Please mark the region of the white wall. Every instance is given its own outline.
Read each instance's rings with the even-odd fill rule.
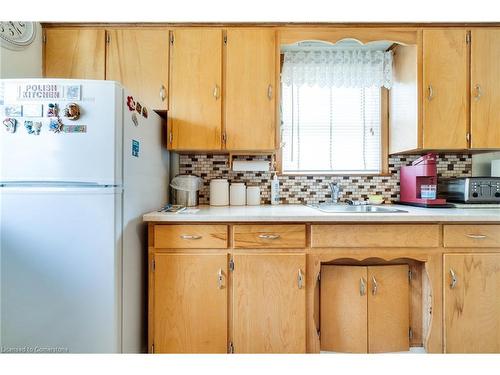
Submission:
[[[11,50],[0,46],[0,78],[29,78],[42,77],[42,29],[40,24],[36,22],[36,37],[32,44],[28,48],[21,50]]]

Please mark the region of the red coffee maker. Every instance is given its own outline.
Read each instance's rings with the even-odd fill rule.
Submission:
[[[409,205],[424,207],[447,207],[446,200],[437,198],[437,159],[435,154],[429,153],[416,160],[409,166],[402,166],[400,172],[400,199],[399,203]],[[434,189],[434,196],[425,191],[428,188]],[[425,189],[423,194],[422,185]]]

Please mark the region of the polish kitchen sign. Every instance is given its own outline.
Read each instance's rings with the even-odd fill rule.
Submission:
[[[17,99],[21,101],[39,101],[48,100],[52,101],[57,100],[80,100],[80,85],[61,85],[48,83],[44,84],[38,83],[28,83],[26,84],[22,84],[18,86],[17,95]]]

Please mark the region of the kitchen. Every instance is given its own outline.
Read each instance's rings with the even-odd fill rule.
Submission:
[[[1,144],[0,196],[1,200],[2,352],[89,353],[213,354],[368,353],[500,353],[500,115],[495,106],[500,102],[500,23],[463,22],[445,23],[185,23],[12,22],[20,33],[15,37],[2,33],[2,49],[24,54],[35,49],[35,64],[23,72],[21,66],[2,73],[0,84]]]

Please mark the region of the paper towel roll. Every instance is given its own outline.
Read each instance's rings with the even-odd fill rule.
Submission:
[[[234,160],[232,164],[232,170],[235,171],[269,171],[270,169],[270,162],[265,160],[256,160],[252,161],[242,160]]]
[[[492,160],[491,163],[491,176],[494,177],[500,177],[500,159],[496,159],[498,160]]]

